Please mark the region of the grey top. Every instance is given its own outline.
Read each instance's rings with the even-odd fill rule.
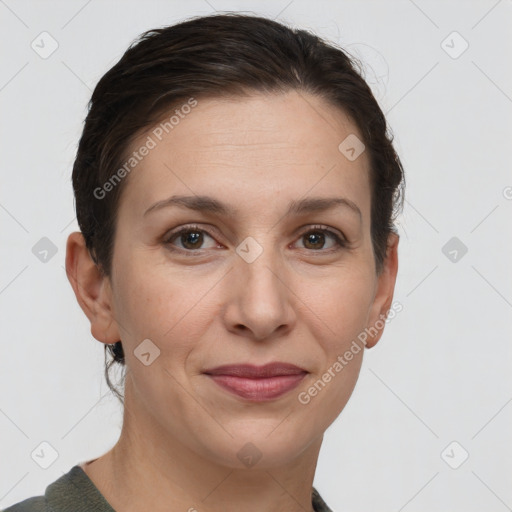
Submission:
[[[3,512],[88,512],[92,511],[101,512],[115,512],[111,506],[79,465],[75,465],[69,472],[47,486],[44,495],[32,497],[6,508]],[[312,492],[312,504],[315,512],[332,512],[314,488]]]

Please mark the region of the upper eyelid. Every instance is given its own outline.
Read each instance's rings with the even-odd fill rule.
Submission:
[[[209,236],[213,238],[213,236],[210,232],[211,229],[213,232],[218,231],[213,228],[206,229],[198,225],[187,225],[181,226],[177,228],[169,233],[169,232],[164,235],[164,241],[167,240],[167,241],[183,233],[197,231],[204,232]]]

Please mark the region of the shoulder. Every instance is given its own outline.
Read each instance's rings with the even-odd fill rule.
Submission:
[[[100,512],[115,512],[79,465],[76,465],[68,472],[47,486],[45,491],[44,496],[35,496],[15,504],[1,512],[86,512],[93,510]]]
[[[46,500],[44,496],[36,496],[24,500],[9,507],[1,511],[4,512],[51,512],[51,509],[47,507]]]
[[[321,496],[315,487],[313,487],[312,492],[312,502],[313,508],[315,512],[333,512],[328,506],[322,498]]]

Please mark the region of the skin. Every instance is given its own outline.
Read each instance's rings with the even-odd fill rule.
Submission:
[[[366,152],[351,162],[337,148],[349,134],[361,135],[346,115],[318,98],[301,92],[224,99],[204,99],[146,156],[127,178],[119,207],[111,277],[103,277],[92,261],[79,232],[70,234],[67,245],[66,269],[78,301],[90,321],[92,335],[102,343],[123,342],[127,367],[123,429],[118,443],[104,455],[83,466],[86,473],[116,510],[194,511],[311,511],[311,489],[324,432],[343,410],[356,384],[364,351],[360,351],[307,405],[298,402],[298,393],[309,389],[365,329],[373,326],[391,307],[398,265],[398,235],[390,235],[384,270],[377,276],[370,234],[370,203],[369,162]],[[201,371],[227,363],[264,364],[271,361],[289,362],[309,371],[298,387],[273,401],[254,403],[224,391]],[[174,195],[209,195],[237,210],[237,215],[228,217],[172,206],[143,215],[150,205]],[[284,216],[290,201],[308,197],[343,197],[358,205],[361,217],[346,207]],[[146,367],[133,352],[147,337],[159,348],[161,355]],[[251,264],[237,254],[236,247],[250,235],[264,250]],[[204,229],[202,243],[179,236],[166,244],[172,230],[193,223]],[[263,456],[249,469],[236,455],[250,441]],[[347,238],[348,246],[338,248],[332,236],[310,240],[316,224]],[[382,336],[382,329],[366,343],[370,349]],[[132,151],[143,144],[150,130],[133,143]]]

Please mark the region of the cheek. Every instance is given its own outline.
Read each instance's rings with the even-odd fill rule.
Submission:
[[[297,399],[303,411],[305,424],[311,425],[320,421],[324,430],[337,418],[349,400],[358,379],[364,352],[364,345],[358,337],[365,329],[367,322],[373,295],[371,274],[354,273],[344,279],[337,279],[335,284],[331,281],[329,285],[310,287],[304,302],[311,306],[312,311],[308,313],[311,320],[310,329],[315,342],[322,352],[321,362],[316,369],[315,373],[301,389]]]
[[[375,283],[375,277],[370,271],[363,268],[356,268],[352,266],[344,269],[320,280],[308,280],[301,283],[299,295],[309,310],[308,316],[317,316],[323,326],[322,331],[326,333],[326,337],[333,349],[341,349],[346,342],[365,328],[373,299]]]
[[[166,365],[173,366],[182,361],[203,332],[209,321],[207,309],[208,296],[215,293],[214,286],[219,276],[194,276],[193,269],[189,276],[186,270],[173,270],[161,265],[149,265],[147,259],[133,257],[130,261],[126,260],[118,267],[122,269],[117,278],[115,300],[116,320],[118,318],[124,344],[132,351],[145,339],[151,339],[160,350]],[[169,349],[172,345],[172,362],[169,358]]]
[[[370,269],[350,267],[342,270],[334,278],[314,283],[310,282],[308,287],[303,289],[304,302],[310,309],[307,314],[311,320],[310,325],[311,333],[317,344],[321,346],[323,355],[322,360],[313,379],[308,384],[302,403],[314,400],[315,406],[323,409],[328,422],[333,421],[346,404],[356,384],[363,358],[364,344],[359,337],[366,327],[373,297],[375,278]]]

